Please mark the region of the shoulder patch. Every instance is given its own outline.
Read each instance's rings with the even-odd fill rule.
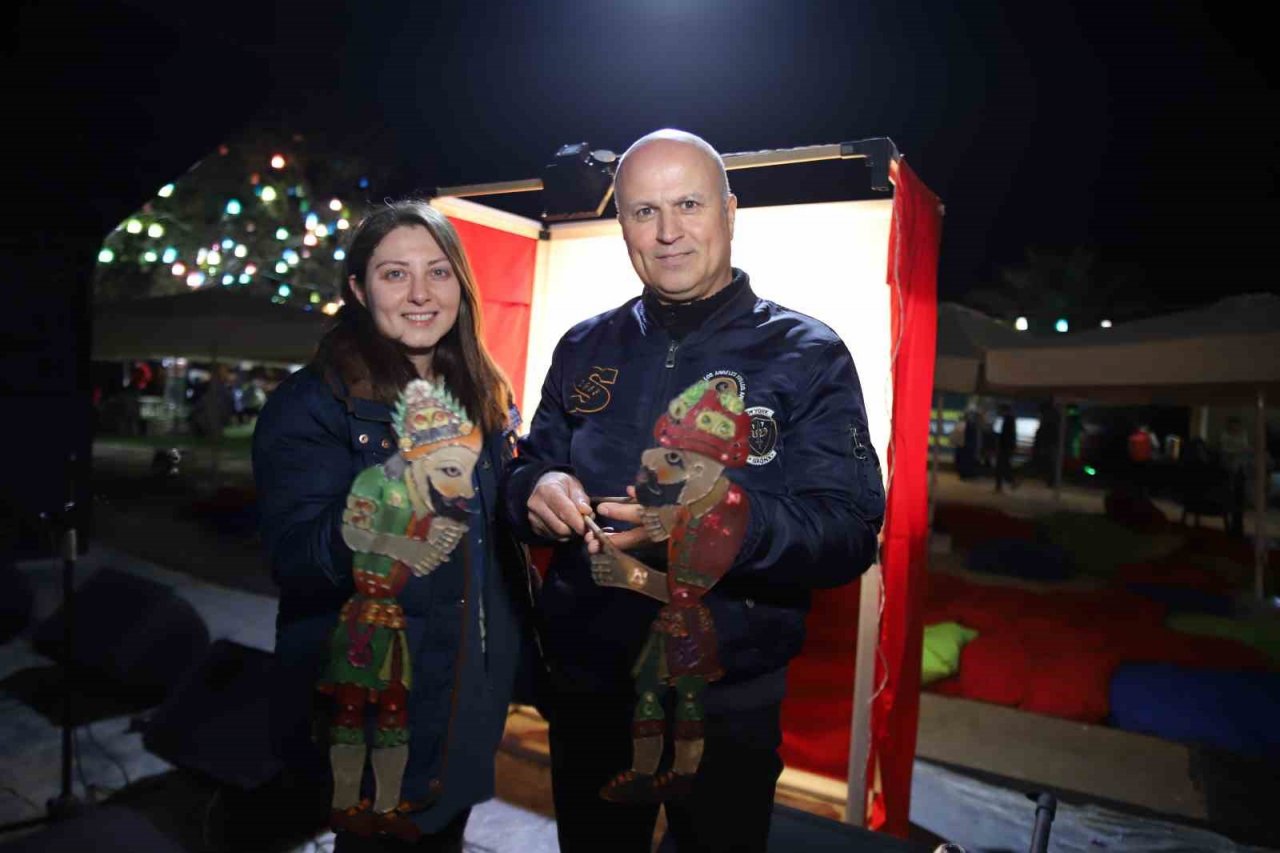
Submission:
[[[748,465],[761,466],[767,464],[777,456],[778,429],[773,410],[766,407],[759,406],[747,408],[745,412],[751,416],[749,442],[749,454],[747,460]]]
[[[727,369],[718,369],[708,373],[703,377],[719,394],[730,393],[745,401],[747,386],[746,380],[739,372]]]

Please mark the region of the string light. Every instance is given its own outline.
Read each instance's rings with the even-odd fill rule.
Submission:
[[[155,263],[158,259],[157,253],[153,250],[148,250],[142,255],[144,262],[149,263]]]
[[[275,189],[271,185],[262,187],[260,194],[262,201],[270,203],[278,197]]]
[[[239,215],[242,211],[242,207],[241,202],[237,199],[233,198],[228,200],[225,209],[226,214],[234,216]]]
[[[147,229],[147,235],[154,239],[158,239],[164,236],[165,230],[163,226],[159,223],[152,223]]]
[[[98,262],[105,264],[113,263],[115,257],[114,252],[108,247],[103,247],[98,254]]]
[[[186,266],[180,262],[176,262],[171,268],[171,271],[174,276],[183,276],[186,272]]]
[[[284,156],[278,153],[273,155],[270,161],[272,168],[279,170],[284,168],[286,164],[286,160]]]
[[[247,273],[242,273],[238,280],[240,284],[249,284],[251,281],[251,275]]]
[[[1059,318],[1055,323],[1055,330],[1060,333],[1066,333],[1069,329],[1067,318]]]
[[[327,226],[323,224],[319,224],[314,230],[315,236],[318,238],[326,238],[329,234],[329,230]]]
[[[328,302],[322,309],[323,313],[329,316],[334,316],[341,307],[338,302]]]
[[[336,223],[336,228],[339,230],[347,230],[350,226],[349,221],[345,218],[339,218]]]
[[[279,227],[276,232],[275,235],[277,239],[282,241],[288,239],[289,235],[287,229],[283,227]]]
[[[162,262],[166,264],[172,264],[177,259],[178,253],[175,247],[170,246],[165,249],[161,258]]]
[[[1018,316],[1015,321],[1015,329],[1018,331],[1027,331],[1029,326],[1027,318],[1024,316]]]
[[[171,196],[175,188],[174,183],[169,183],[164,185],[157,191],[157,195],[162,198],[167,198]]]
[[[258,271],[256,264],[248,263],[244,269],[245,274],[252,276]]]
[[[290,268],[288,264],[284,261],[278,261],[275,266],[275,271],[280,274],[283,274],[288,272]]]
[[[342,202],[338,198],[333,198],[329,203],[329,210],[336,212],[341,211],[343,206]]]
[[[343,248],[339,248],[334,251],[333,256],[334,260],[340,261],[345,259],[346,254]]]
[[[236,244],[233,253],[236,258],[244,258],[247,254],[247,247],[242,244]]]
[[[318,242],[316,235],[313,233],[309,233],[304,236],[302,243],[307,246],[316,246]]]
[[[125,230],[131,234],[137,234],[141,233],[143,229],[143,225],[141,221],[135,218],[130,218],[125,225]]]
[[[187,285],[192,288],[197,288],[204,284],[206,277],[204,273],[199,271],[193,271],[187,276],[186,281]]]
[[[221,282],[224,286],[231,285],[235,280],[235,275],[228,273],[223,275]]]
[[[309,230],[315,229],[318,224],[318,217],[314,212],[307,215],[305,222],[305,227]]]
[[[1106,329],[1112,328],[1112,322],[1108,319],[1103,319],[1100,323],[1101,328],[1108,328]]]
[[[207,262],[213,266],[221,265],[221,254],[215,250],[208,253]]]
[[[285,298],[289,297],[291,293],[291,289],[289,285],[281,283],[279,286],[277,291],[278,295]]]

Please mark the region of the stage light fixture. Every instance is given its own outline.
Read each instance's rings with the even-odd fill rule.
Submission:
[[[587,142],[563,145],[544,169],[542,179],[544,207],[543,221],[561,221],[594,218],[602,214],[613,192],[613,174],[617,159],[615,152],[602,149],[592,150]]]

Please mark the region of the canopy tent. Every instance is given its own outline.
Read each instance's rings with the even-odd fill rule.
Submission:
[[[281,364],[301,364],[309,360],[329,320],[321,312],[304,310],[223,288],[209,288],[178,295],[103,304],[94,308],[91,358],[102,361],[141,358],[182,357],[211,360],[245,360]]]
[[[934,388],[939,391],[974,393],[979,392],[982,382],[982,370],[986,353],[990,348],[1017,346],[1025,342],[1025,335],[972,308],[954,302],[945,302],[938,305],[937,329],[937,353],[934,382]]]
[[[994,348],[987,353],[985,378],[991,389],[1000,393],[1051,395],[1057,401],[1081,399],[1130,404],[1235,402],[1255,404],[1256,414],[1254,442],[1255,593],[1264,596],[1266,555],[1265,517],[1267,490],[1265,410],[1267,396],[1280,392],[1280,295],[1260,293],[1227,298],[1206,306],[1059,338],[1029,339],[1019,346]],[[1059,446],[1057,462],[1060,476],[1062,450]]]
[[[1261,293],[1227,298],[1202,308],[1173,313],[1071,335],[1048,338],[1030,338],[1008,345],[1000,343],[988,352],[985,378],[993,390],[1012,394],[1035,393],[1129,403],[1202,403],[1208,401],[1252,401],[1259,389],[1273,393],[1280,388],[1280,295]]]
[[[733,251],[735,264],[749,271],[757,294],[822,319],[841,335],[855,358],[867,407],[870,430],[887,478],[888,508],[880,560],[857,585],[816,595],[805,655],[813,654],[820,638],[841,650],[843,682],[854,700],[847,750],[848,821],[906,834],[917,719],[921,652],[920,597],[926,553],[926,440],[934,362],[936,296],[935,281],[941,205],[905,164],[888,140],[724,156],[729,169],[865,155],[851,152],[880,150],[883,189],[894,187],[892,198],[752,208],[750,198],[739,198]],[[543,224],[458,197],[541,188],[537,180],[447,189],[431,202],[458,226],[485,303],[487,340],[518,390],[525,419],[531,419],[555,344],[570,325],[632,298],[640,289],[613,218]],[[505,246],[505,261],[480,268],[498,244]],[[856,647],[857,666],[847,651]]]

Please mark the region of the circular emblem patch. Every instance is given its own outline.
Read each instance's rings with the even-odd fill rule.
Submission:
[[[764,465],[773,460],[777,454],[778,430],[773,410],[766,407],[749,407],[745,412],[751,416],[750,427],[748,464],[757,466]]]

